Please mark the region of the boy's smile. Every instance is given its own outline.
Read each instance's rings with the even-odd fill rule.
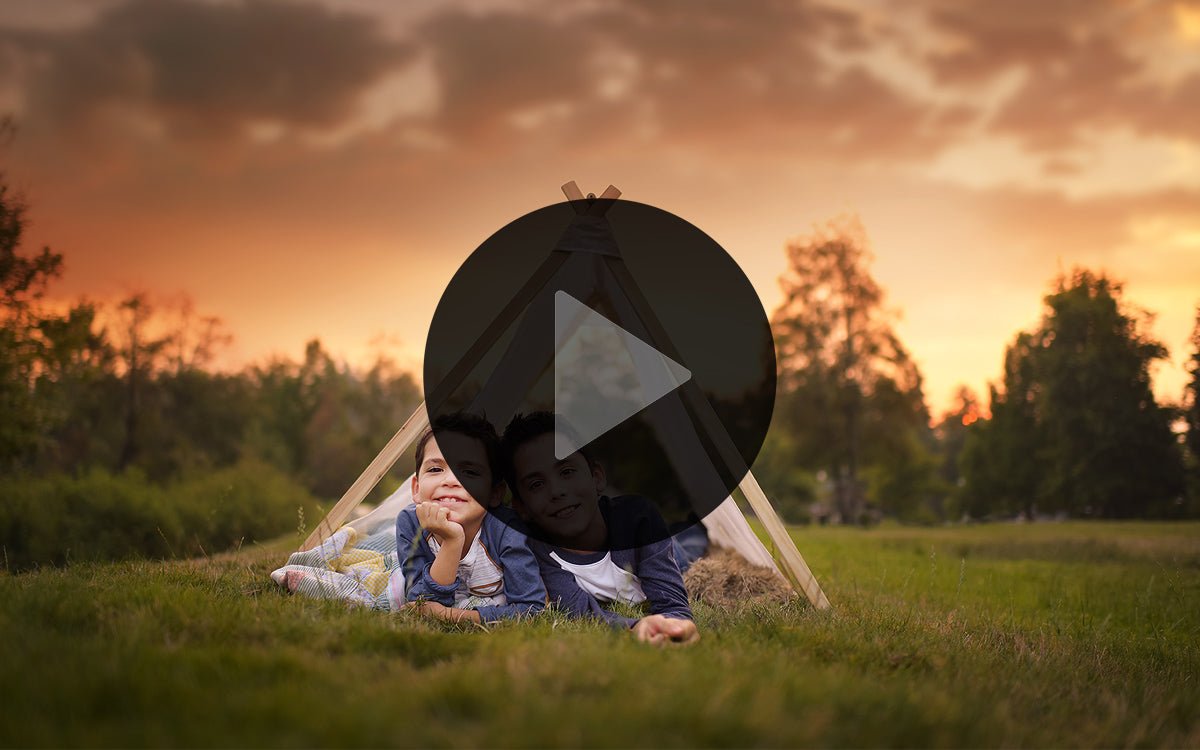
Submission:
[[[562,546],[580,548],[602,548],[607,532],[599,509],[598,500],[605,483],[604,472],[597,466],[590,466],[583,454],[576,452],[561,460],[556,459],[554,453],[554,433],[545,433],[519,446],[512,457],[519,492],[514,499],[519,511]]]
[[[580,507],[580,503],[575,503],[554,511],[547,514],[551,517],[560,520],[565,520],[571,518]]]
[[[501,489],[494,484],[485,448],[478,439],[452,432],[445,431],[430,439],[425,448],[423,459],[414,478],[414,502],[419,503],[433,503],[448,509],[450,520],[463,526],[469,535],[481,522],[487,511],[476,497],[490,503]],[[451,468],[439,442],[446,444],[457,464]]]

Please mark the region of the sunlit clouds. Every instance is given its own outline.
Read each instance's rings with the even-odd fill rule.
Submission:
[[[1016,330],[1033,325],[1052,276],[1079,263],[1124,278],[1129,301],[1159,313],[1153,328],[1177,363],[1158,373],[1159,395],[1177,399],[1183,383],[1181,361],[1200,282],[1200,5],[1188,2],[817,2],[373,3],[149,1],[50,4],[20,0],[0,6],[0,105],[19,126],[5,153],[6,172],[32,205],[32,239],[65,254],[68,270],[59,293],[109,299],[135,288],[192,295],[200,312],[222,316],[236,337],[231,364],[299,350],[316,335],[338,354],[359,361],[385,348],[415,367],[439,291],[478,242],[518,215],[560,198],[557,185],[574,178],[588,191],[615,182],[629,199],[651,203],[688,219],[720,241],[746,270],[769,309],[778,304],[786,240],[845,210],[859,213],[876,254],[875,273],[904,317],[897,330],[923,370],[932,409],[950,408],[958,382],[982,392]]]

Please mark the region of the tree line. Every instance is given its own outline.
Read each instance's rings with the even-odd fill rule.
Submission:
[[[296,479],[316,497],[337,497],[422,400],[416,380],[382,357],[363,371],[338,362],[314,339],[299,361],[278,358],[228,374],[211,367],[227,337],[216,318],[197,316],[188,303],[167,310],[143,294],[133,294],[109,311],[91,302],[78,302],[61,312],[47,311],[40,303],[50,284],[62,274],[64,258],[46,247],[32,254],[21,250],[27,207],[0,183],[0,414],[0,471],[17,476],[81,475],[96,468],[116,473],[138,472],[158,484],[252,460],[263,462]]]
[[[1148,332],[1153,315],[1124,300],[1122,284],[1104,273],[1079,267],[1056,278],[1045,296],[1041,320],[1033,330],[1019,332],[1006,349],[1001,380],[990,385],[986,406],[966,387],[959,387],[956,408],[934,423],[925,404],[920,372],[894,331],[895,314],[885,306],[883,291],[871,276],[867,236],[853,217],[834,220],[788,245],[788,269],[781,281],[786,298],[772,317],[781,374],[775,422],[759,465],[794,519],[814,514],[844,522],[869,522],[883,515],[918,521],[1057,516],[1105,519],[1200,517],[1200,306],[1191,338],[1190,379],[1178,403],[1158,404],[1151,387],[1151,365],[1169,356],[1166,347]]]
[[[840,218],[788,244],[783,302],[772,317],[780,375],[775,420],[755,470],[789,519],[866,523],[888,516],[916,522],[1057,514],[1102,518],[1175,518],[1200,516],[1200,309],[1191,343],[1190,381],[1178,404],[1158,404],[1151,389],[1150,366],[1168,353],[1148,332],[1149,315],[1125,301],[1121,283],[1100,272],[1079,268],[1054,280],[1038,327],[1018,333],[1006,352],[1002,379],[990,386],[986,405],[966,388],[960,388],[957,408],[934,422],[925,401],[921,371],[897,334],[882,286],[871,276],[868,237],[857,219]],[[229,338],[216,318],[198,316],[187,303],[168,310],[137,293],[108,310],[86,300],[54,313],[41,304],[48,287],[63,273],[63,256],[47,248],[25,252],[26,205],[0,180],[0,469],[16,476],[80,475],[94,469],[137,474],[161,484],[253,460],[279,469],[321,499],[337,497],[422,400],[415,378],[384,359],[360,370],[338,362],[314,339],[299,360],[276,358],[229,374],[212,365]]]

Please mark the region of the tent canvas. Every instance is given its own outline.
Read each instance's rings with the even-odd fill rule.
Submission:
[[[702,520],[714,545],[735,551],[750,563],[772,568],[819,609],[829,608],[828,600],[752,473],[744,464],[704,394],[694,387],[684,390],[689,405],[698,414],[709,439],[717,446],[722,458],[742,479],[738,486],[751,509],[762,524],[774,548],[771,554],[756,536],[732,498],[727,498]],[[429,425],[426,403],[422,403],[301,546],[300,551],[310,550],[329,538]],[[537,270],[440,384],[439,393],[453,389],[499,338],[548,288],[554,277],[575,272],[577,281],[582,265],[568,254],[555,253]],[[670,353],[675,353],[672,344],[622,263],[600,254],[586,261],[592,264],[584,273],[596,270],[596,285],[606,285],[606,291],[618,290],[622,309],[618,309],[619,324]],[[359,531],[379,530],[412,501],[407,481],[375,510],[350,523]],[[590,196],[586,200],[573,181],[562,187],[578,214],[587,214],[619,197],[620,191],[610,185],[597,202]],[[655,425],[657,431],[678,435],[677,421]],[[531,379],[538,369],[553,363],[531,362],[527,367]],[[505,351],[505,358],[523,362],[523,352]],[[689,450],[673,440],[674,452]],[[695,431],[685,430],[696,441]]]

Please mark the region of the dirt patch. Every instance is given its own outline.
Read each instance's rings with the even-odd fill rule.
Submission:
[[[797,595],[784,580],[771,569],[750,564],[741,555],[729,550],[714,548],[709,554],[692,564],[684,576],[685,587],[692,598],[716,608],[733,609],[749,605],[768,603],[785,603]]]

